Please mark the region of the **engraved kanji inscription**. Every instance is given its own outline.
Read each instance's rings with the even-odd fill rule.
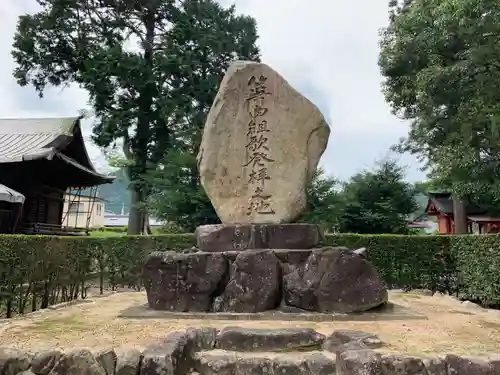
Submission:
[[[256,212],[260,214],[276,214],[271,204],[271,199],[273,197],[269,194],[264,194],[261,188],[257,187],[254,193],[249,200],[249,205],[247,211],[247,215],[253,214],[251,212]]]
[[[275,212],[272,206],[272,195],[264,192],[265,182],[271,180],[271,176],[268,167],[268,163],[274,162],[269,145],[269,141],[271,134],[267,121],[264,117],[269,112],[265,99],[271,94],[266,85],[267,77],[261,74],[257,76],[251,76],[248,82],[249,90],[247,97],[248,112],[250,117],[247,128],[246,161],[243,167],[249,168],[247,173],[248,179],[248,183],[253,190],[253,194],[249,200],[247,211],[247,216],[253,213],[264,214],[274,214]]]
[[[248,180],[249,183],[254,184],[256,183],[262,185],[260,186],[264,186],[265,181],[271,179],[268,173],[268,168],[264,167],[257,170],[252,170],[250,173]]]

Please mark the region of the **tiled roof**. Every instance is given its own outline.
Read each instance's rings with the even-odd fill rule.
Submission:
[[[56,157],[68,164],[85,172],[104,182],[110,182],[115,178],[103,175],[95,170],[86,152],[85,145],[81,146],[84,154],[79,162],[69,157],[63,153],[64,150],[75,136],[79,136],[83,145],[83,137],[81,139],[80,117],[67,117],[65,118],[32,118],[10,119],[0,119],[0,164],[5,163],[10,163],[41,159],[45,159],[50,160]]]
[[[78,118],[60,118],[0,119],[0,163],[17,162],[38,159],[51,159],[57,150],[60,142],[65,138],[73,136],[74,128],[78,122]]]
[[[450,193],[438,193],[428,192],[429,199],[429,203],[432,203],[438,212],[445,214],[452,215],[453,213],[453,201]],[[481,215],[486,213],[487,209],[472,202],[466,202],[466,211],[467,215]]]

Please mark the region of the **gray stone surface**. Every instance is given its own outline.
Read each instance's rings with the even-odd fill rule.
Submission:
[[[48,375],[106,375],[104,368],[97,362],[93,354],[88,349],[76,349],[64,354],[54,366]]]
[[[226,350],[244,352],[263,352],[303,350],[318,350],[325,339],[325,336],[311,329],[301,328],[265,329],[257,329],[234,327],[226,327],[218,333],[216,340],[216,348]]]
[[[364,311],[382,305],[388,301],[387,290],[378,272],[372,264],[362,256],[346,248],[340,247],[336,248],[314,249],[303,266],[284,276],[283,285],[285,304],[307,310],[325,312],[342,312],[346,313]]]
[[[42,375],[48,375],[57,362],[59,361],[63,354],[60,350],[47,350],[46,351],[42,351],[36,354],[33,358],[31,362],[31,369],[35,374]]]
[[[448,375],[447,372],[447,368],[445,360],[442,358],[423,358],[422,360],[425,367],[428,375]]]
[[[363,312],[379,306],[387,302],[387,291],[377,271],[365,257],[345,248],[324,248],[322,249],[250,249],[242,251],[204,252],[185,254],[170,252],[155,252],[148,256],[143,267],[143,277],[149,305],[152,309],[182,312],[219,312],[256,313],[279,309],[286,312],[312,311],[326,313],[342,313]]]
[[[116,351],[117,356],[115,372],[115,375],[137,375],[140,371],[141,366],[143,357],[142,352],[137,349],[123,349],[123,348]]]
[[[346,344],[335,352],[335,356],[327,351],[315,350],[325,337],[312,330],[302,329],[246,330],[238,328],[227,328],[221,331],[208,327],[199,327],[171,333],[142,351],[126,348],[100,350],[93,355],[88,349],[73,349],[63,353],[58,350],[45,350],[35,354],[12,348],[0,348],[0,375],[102,375],[106,374],[127,375],[310,375],[500,375],[500,359],[475,359],[450,354],[443,358],[416,357],[403,354],[381,354],[357,344],[378,345],[373,334],[358,331],[340,330],[328,336]],[[242,350],[249,347],[249,351],[224,350],[220,347]],[[277,347],[285,348],[280,351],[271,351]]]
[[[398,375],[402,374],[423,375],[428,375],[422,359],[411,356],[401,355],[383,355],[380,362],[383,375]]]
[[[217,329],[209,327],[203,327],[199,328],[191,328],[187,329],[186,334],[187,334],[189,354],[191,355],[195,352],[200,351],[210,350],[214,348],[216,344],[216,339],[218,331]]]
[[[115,374],[117,359],[117,355],[114,349],[103,349],[105,350],[101,350],[95,354],[95,358],[98,363],[102,366],[105,371],[106,375],[113,375]]]
[[[28,370],[32,359],[32,356],[28,353],[25,352],[18,349],[10,348],[0,348],[0,375],[16,375],[21,372]]]
[[[222,294],[215,299],[213,310],[217,312],[221,311],[242,312],[261,312],[274,309],[278,306],[281,299],[281,264],[277,258],[271,250],[247,250],[239,253],[231,267],[230,279]]]
[[[171,332],[163,341],[154,344],[146,348],[142,354],[142,361],[140,369],[140,375],[186,375],[189,369],[191,360],[187,354],[187,349],[188,338],[186,332]]]
[[[489,362],[484,360],[478,359],[461,357],[456,355],[449,354],[445,357],[446,365],[447,363],[448,374],[453,375],[493,375],[494,371],[493,365]]]
[[[381,362],[380,364],[381,355],[369,349],[365,349],[363,350],[350,350],[337,353],[336,361],[337,371],[337,375],[381,375]],[[406,375],[405,373],[400,375]]]
[[[368,349],[374,349],[383,346],[383,344],[377,336],[369,333],[359,331],[347,330],[337,330],[327,337],[323,345],[323,349],[333,353],[349,350]]]
[[[334,359],[326,356],[320,352],[305,352],[274,355],[264,352],[255,352],[250,355],[235,352],[219,350],[199,352],[195,354],[195,370],[202,375],[254,375],[258,374],[275,375],[334,375],[336,371]]]
[[[262,224],[218,225],[207,225],[199,226],[195,231],[197,246],[201,251],[216,252],[251,249],[309,249],[315,247],[319,242],[321,238],[320,230],[318,226],[313,224]]]
[[[143,269],[143,278],[148,300],[149,307],[154,309],[180,311],[208,311],[212,309],[213,296],[227,277],[229,264],[226,258],[220,253],[201,253],[181,254],[173,252],[156,252],[149,255],[145,262]]]
[[[293,88],[282,76],[265,64],[246,61],[236,61],[231,64],[221,84],[206,121],[197,159],[201,182],[223,224],[262,223],[282,223],[293,222],[304,210],[306,203],[306,187],[316,170],[319,160],[327,145],[330,129],[322,114],[315,105]]]

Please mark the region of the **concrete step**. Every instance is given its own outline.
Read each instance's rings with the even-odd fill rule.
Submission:
[[[215,349],[216,350],[203,351],[195,353],[195,371],[202,375],[333,375],[336,373],[335,361],[335,354],[323,351],[297,352],[286,352],[281,353],[273,352],[246,352],[230,351]]]

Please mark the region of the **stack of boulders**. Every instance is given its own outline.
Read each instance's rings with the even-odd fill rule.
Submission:
[[[385,345],[377,336],[363,332],[343,330],[334,332],[327,337],[311,329],[286,328],[282,329],[248,329],[229,327],[220,330],[204,327],[168,333],[164,338],[142,350],[134,349],[106,349],[93,352],[86,349],[75,349],[65,352],[58,350],[46,350],[35,353],[28,353],[18,349],[0,348],[0,374],[5,375],[210,375],[241,375],[256,374],[279,375],[465,375],[500,375],[500,361],[465,358],[450,354],[442,358],[422,358],[400,354],[382,354],[376,351]],[[250,351],[251,355],[241,355]]]
[[[320,248],[321,233],[317,225],[293,223],[304,210],[306,203],[306,188],[316,170],[319,160],[327,145],[330,129],[317,107],[289,85],[283,77],[266,65],[260,63],[239,61],[232,64],[224,78],[207,119],[198,157],[198,165],[202,184],[223,224],[202,226],[196,230],[197,252],[182,254],[170,252],[154,253],[145,262],[143,275],[150,308],[177,311],[247,312],[252,313],[278,309],[304,311],[349,313],[368,310],[387,302],[387,291],[378,273],[363,253],[344,248]]]

